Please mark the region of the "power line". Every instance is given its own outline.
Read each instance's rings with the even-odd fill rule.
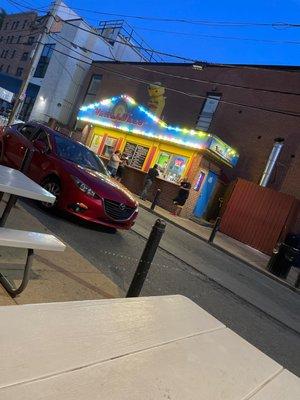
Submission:
[[[300,117],[300,113],[296,113],[288,111],[273,109],[262,107],[253,106],[226,100],[219,99],[219,103],[227,104],[244,108],[248,108],[254,110],[265,111],[278,114],[291,116],[296,117]],[[95,68],[107,71],[113,74],[120,76],[124,78],[148,85],[153,84],[153,82],[147,81],[130,75],[115,71],[111,69],[101,66],[95,64]],[[208,97],[192,93],[185,92],[177,89],[165,86],[166,89],[189,97],[196,98],[205,99]],[[72,58],[76,60],[90,65],[90,63],[84,60],[79,59],[73,56],[67,54],[56,49],[53,50],[65,56]],[[72,50],[71,48],[68,49]]]
[[[143,47],[144,46],[136,46],[134,45],[124,38],[123,42],[122,40],[114,40],[115,43],[119,43],[123,45],[128,46],[135,50],[141,51],[142,50],[151,53],[151,52],[156,54],[172,58],[178,59],[181,61],[187,62],[213,65],[226,67],[227,68],[240,68],[254,70],[270,70],[266,67],[258,66],[241,65],[237,65],[216,63],[208,63],[186,57],[181,56],[169,53],[159,51]],[[100,35],[98,31],[97,33],[95,28],[91,28],[85,21],[83,21],[90,29],[86,29],[73,24],[69,21],[63,20],[63,22],[69,25],[86,32],[101,38],[107,41],[107,37]],[[283,71],[279,69],[275,69],[275,71],[280,72],[299,72],[296,70]],[[12,0],[8,0],[9,2],[20,4]]]
[[[96,10],[74,7],[72,9],[89,13],[118,17],[134,19],[143,20],[163,22],[171,22],[191,24],[211,26],[232,27],[248,27],[252,26],[259,27],[284,28],[299,28],[300,24],[296,24],[287,22],[278,22],[264,23],[249,21],[251,22],[241,21],[220,21],[200,20],[168,18],[164,18],[152,16],[134,15],[118,13],[114,13],[102,12]],[[61,7],[69,8],[69,6],[65,5],[61,5]],[[44,8],[48,6],[44,6]]]
[[[130,65],[136,68],[150,72],[170,77],[184,80],[189,81],[202,83],[207,84],[215,84],[226,87],[231,87],[239,89],[258,91],[268,93],[275,93],[287,95],[291,95],[300,96],[300,93],[299,93],[269,89],[265,89],[246,86],[225,83],[217,81],[201,79],[187,77],[180,75],[176,75],[166,72],[154,70],[143,66],[128,63],[127,65]],[[68,40],[60,35],[56,33],[54,34],[68,43],[73,47],[75,46],[79,48],[84,51],[87,51],[91,53],[110,60],[114,62],[119,62],[113,58],[92,50],[91,49],[87,49],[79,45]],[[70,48],[59,41],[58,42],[62,45],[68,48]],[[56,40],[51,34],[50,36],[55,40]],[[81,53],[77,53],[81,55]]]
[[[181,75],[175,75],[173,74],[155,70],[141,66],[136,66],[137,68],[148,71],[149,72],[153,72],[161,75],[165,75],[169,77],[185,80],[189,81],[202,83],[207,84],[213,84],[222,86],[227,87],[231,87],[239,89],[243,89],[263,92],[268,93],[275,93],[287,95],[291,95],[300,96],[300,93],[268,89],[259,88],[233,84],[225,83],[218,81],[211,80],[207,80],[195,78],[186,77]]]
[[[133,26],[133,28],[147,31],[163,33],[167,34],[171,34],[187,36],[191,36],[205,38],[209,38],[231,40],[248,41],[265,43],[272,44],[279,44],[300,45],[300,42],[296,41],[279,40],[265,39],[248,38],[244,37],[225,36],[215,35],[205,34],[174,31],[165,30],[143,27],[141,27]]]

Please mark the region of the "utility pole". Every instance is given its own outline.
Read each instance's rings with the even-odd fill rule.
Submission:
[[[55,17],[60,1],[55,0],[51,9],[50,9],[47,21],[42,33],[40,34],[38,39],[37,44],[33,50],[29,65],[27,70],[27,74],[24,78],[21,85],[19,92],[16,96],[16,100],[12,110],[8,119],[8,125],[12,124],[18,116],[24,101],[26,97],[26,92],[31,79],[33,77],[45,44],[47,43],[47,36],[55,20]]]

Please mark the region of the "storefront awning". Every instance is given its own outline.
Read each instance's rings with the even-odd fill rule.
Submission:
[[[207,151],[231,166],[235,166],[239,157],[238,153],[232,148],[216,136],[202,131],[172,126],[168,125],[153,114],[143,106],[138,104],[135,100],[127,95],[120,95],[89,105],[81,107],[77,119],[86,122],[96,125],[116,129],[138,135],[194,149]]]

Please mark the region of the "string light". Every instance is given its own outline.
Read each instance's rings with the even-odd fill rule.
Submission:
[[[228,162],[232,165],[236,165],[238,158],[238,153],[216,136],[207,133],[202,131],[174,126],[169,125],[150,112],[144,107],[140,105],[131,97],[123,93],[122,95],[102,100],[99,102],[84,106],[81,107],[77,118],[78,120],[135,134],[141,136],[172,143],[189,148],[198,150],[207,149],[211,151]],[[98,114],[97,119],[85,114],[100,107],[112,106],[120,100],[127,102],[130,106],[135,106],[138,110],[144,114],[158,126],[157,131],[147,130],[143,130],[135,126],[129,126],[131,125],[136,125],[127,121],[113,120],[110,115],[111,111],[110,107],[109,107],[107,111],[103,110],[104,115]],[[213,143],[217,143],[217,146],[221,145],[224,151],[220,152],[220,148],[214,150],[212,146]],[[171,133],[165,134],[161,130],[169,131]],[[175,134],[171,134],[172,131],[177,133]],[[184,137],[177,137],[180,135]],[[107,117],[105,114],[107,112]]]

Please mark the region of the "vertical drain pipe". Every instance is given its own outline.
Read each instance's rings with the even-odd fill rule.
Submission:
[[[274,140],[274,144],[271,152],[269,157],[264,171],[261,179],[259,185],[265,187],[268,185],[270,178],[275,166],[277,160],[284,144],[284,139],[282,138],[277,138]]]

